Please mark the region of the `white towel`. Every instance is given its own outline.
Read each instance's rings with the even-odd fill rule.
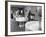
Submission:
[[[39,21],[30,21],[26,23],[25,26],[25,30],[30,30],[35,31],[39,30]]]

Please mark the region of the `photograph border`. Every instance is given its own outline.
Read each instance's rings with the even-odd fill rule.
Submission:
[[[31,2],[19,1],[5,1],[5,36],[19,36],[30,35],[38,35],[45,34],[45,3],[39,2]],[[40,4],[44,4],[44,33],[40,33],[30,34],[26,34],[14,35],[8,35],[8,2],[18,2],[25,3],[29,3]]]

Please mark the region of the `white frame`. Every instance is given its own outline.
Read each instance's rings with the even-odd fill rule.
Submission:
[[[8,35],[14,35],[25,34],[35,34],[40,33],[44,33],[44,4],[40,4],[32,3],[28,3],[16,2],[8,2]],[[10,24],[10,5],[23,5],[34,6],[42,6],[42,23],[41,21],[42,26],[40,27],[42,27],[42,31],[33,31],[32,33],[32,31],[20,32],[11,32],[10,29],[11,31],[10,27],[11,29]]]

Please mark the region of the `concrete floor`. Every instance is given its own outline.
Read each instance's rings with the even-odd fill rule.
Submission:
[[[20,28],[17,22],[13,20],[11,20],[11,32],[16,32],[21,31],[25,31],[25,27],[22,27]]]

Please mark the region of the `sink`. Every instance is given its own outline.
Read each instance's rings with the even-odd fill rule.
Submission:
[[[16,17],[16,21],[22,22],[27,21],[27,18],[23,17]]]

